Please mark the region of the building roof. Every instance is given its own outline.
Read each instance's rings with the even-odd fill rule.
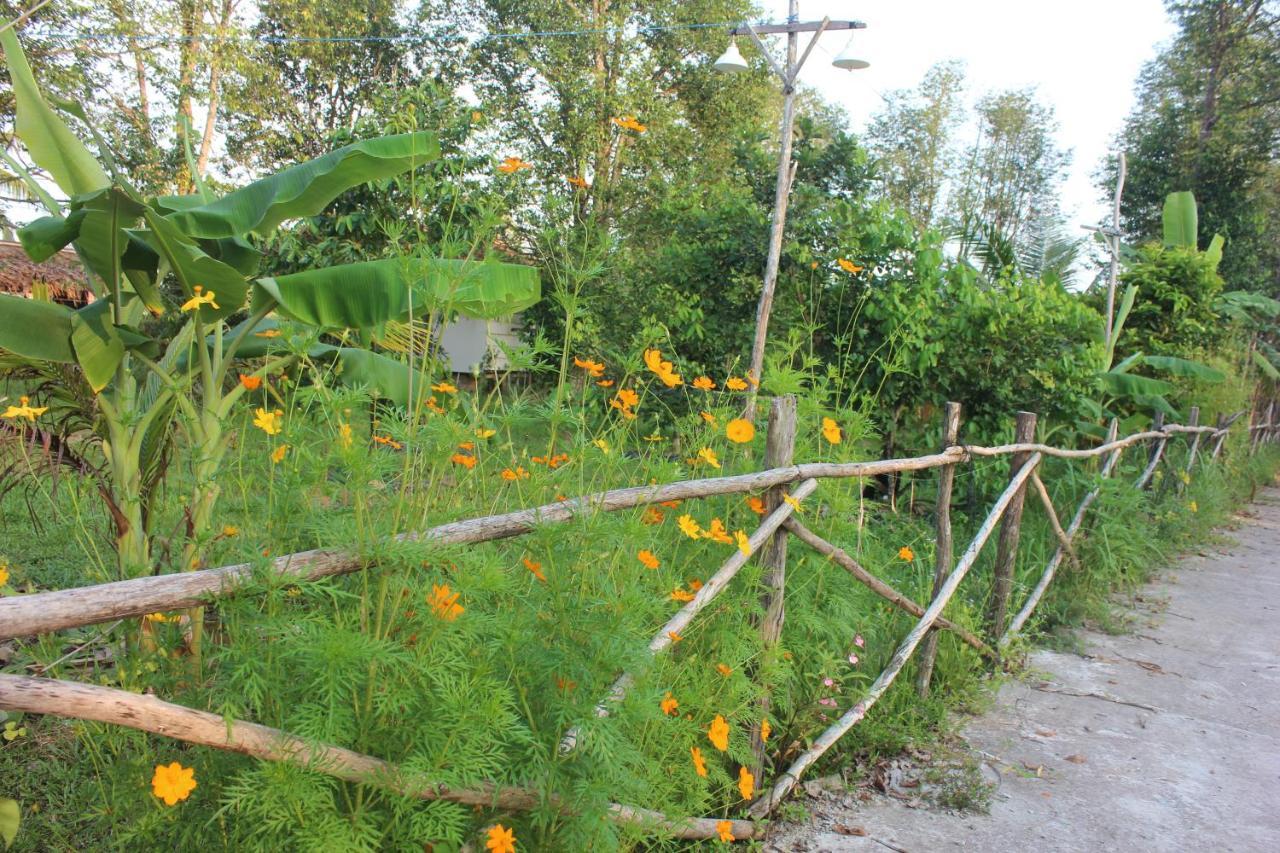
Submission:
[[[92,301],[94,297],[87,285],[86,273],[75,252],[69,249],[65,249],[42,263],[35,263],[28,257],[19,243],[10,241],[0,241],[0,292],[29,298],[38,289],[43,288],[53,301],[74,305],[82,305]]]

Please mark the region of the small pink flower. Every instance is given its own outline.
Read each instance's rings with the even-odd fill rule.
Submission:
[[[832,687],[834,684],[834,680],[828,677],[823,679],[823,685],[827,687]]]
[[[824,697],[819,700],[819,702],[821,705],[829,707],[835,707],[837,703],[836,704],[835,700],[829,697]]]
[[[821,716],[820,717],[824,722],[829,720],[829,717],[824,713],[819,715]]]
[[[865,641],[861,634],[857,634],[854,639],[854,643],[857,647],[861,648],[865,647]]]
[[[852,653],[848,656],[848,660],[851,665],[857,665],[859,661],[858,655]]]

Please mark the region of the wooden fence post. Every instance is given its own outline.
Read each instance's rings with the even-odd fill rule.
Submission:
[[[993,638],[998,638],[1003,634],[1007,612],[1013,584],[1015,564],[1020,532],[1020,524],[1026,491],[1025,484],[1013,496],[1001,521],[992,592],[988,615]],[[1014,443],[1029,443],[1034,441],[1037,416],[1034,412],[1021,411],[1016,414]],[[1030,456],[1029,452],[1019,452],[1011,455],[1011,478],[1017,475]]]
[[[1227,436],[1226,429],[1231,424],[1231,420],[1224,414],[1218,416],[1215,428],[1221,432],[1216,437],[1213,449],[1210,459],[1216,461],[1219,457]]]
[[[1142,490],[1146,490],[1150,488],[1153,481],[1153,476],[1164,450],[1167,438],[1159,438],[1154,441],[1150,449],[1147,466],[1138,481],[1137,487]],[[1164,412],[1157,411],[1153,418],[1152,431],[1163,431],[1165,416]]]
[[[767,542],[760,552],[760,561],[763,569],[762,582],[765,588],[761,603],[765,612],[760,631],[763,655],[767,656],[780,637],[785,616],[785,574],[788,534],[780,529]],[[772,398],[768,424],[765,460],[767,468],[783,467],[793,464],[796,428],[797,404],[794,394]],[[761,780],[765,757],[765,743],[761,737],[760,720],[752,724],[751,740],[756,778]],[[776,487],[765,493],[765,508],[766,516],[781,504],[786,488]],[[767,688],[761,700],[761,720],[766,719],[771,708]]]
[[[953,559],[953,544],[950,511],[955,472],[954,464],[939,468],[938,490],[935,513],[935,575],[932,597],[936,597],[950,573]],[[927,698],[937,652],[938,637],[936,632],[931,632],[925,639],[918,671],[917,690],[922,698]],[[944,409],[943,450],[958,443],[961,412],[961,404],[957,402],[947,402]]]
[[[1185,470],[1189,474],[1195,463],[1202,433],[1196,432],[1193,437]],[[1188,422],[1188,426],[1195,427],[1199,426],[1199,420],[1200,410],[1198,406],[1191,406],[1189,410]]]

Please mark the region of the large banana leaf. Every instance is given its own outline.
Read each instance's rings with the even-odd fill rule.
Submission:
[[[207,202],[199,195],[160,197],[156,203],[180,229],[192,237],[210,239],[238,237],[251,233],[266,235],[283,221],[317,214],[341,193],[357,185],[394,176],[439,158],[439,145],[435,136],[425,131],[366,140],[333,151],[319,158],[287,168],[276,174],[255,182],[212,202]]]
[[[1125,373],[1108,372],[1101,374],[1101,378],[1110,393],[1116,396],[1131,397],[1147,396],[1151,397],[1164,395],[1172,391],[1174,387],[1169,383],[1161,380]]]
[[[1222,371],[1202,363],[1176,357],[1148,355],[1143,357],[1143,362],[1153,368],[1177,376],[1191,378],[1209,382],[1224,382],[1227,376]]]
[[[1164,245],[1170,247],[1197,248],[1198,219],[1195,196],[1189,191],[1169,193],[1166,198],[1162,212]]]
[[[1271,380],[1280,380],[1280,372],[1263,353],[1254,349],[1251,353],[1251,357],[1255,365]]]
[[[60,188],[70,196],[92,193],[109,185],[110,179],[99,163],[56,113],[49,106],[41,95],[29,65],[13,30],[8,29],[0,34],[0,44],[3,48],[10,75],[15,104],[15,131],[37,165],[46,170]]]
[[[74,313],[72,320],[71,342],[78,362],[92,390],[96,393],[102,390],[111,380],[125,353],[125,345],[117,328],[111,322],[108,300],[99,300]]]
[[[40,263],[55,255],[79,236],[82,221],[87,213],[84,209],[71,212],[66,218],[60,215],[52,215],[39,218],[18,229],[19,240],[25,252],[33,261]]]
[[[313,360],[321,363],[330,362],[334,371],[333,376],[341,383],[350,387],[365,387],[375,397],[386,399],[399,406],[405,407],[409,405],[410,371],[406,364],[393,358],[361,348],[339,347],[320,344],[311,348],[308,353]],[[431,380],[428,376],[418,372],[413,383],[420,393]]]
[[[541,292],[535,268],[494,262],[471,262],[443,259],[404,259],[395,258],[312,270],[255,281],[253,297],[254,311],[268,306],[271,299],[282,316],[324,329],[365,329],[410,316],[409,294],[412,289],[414,312],[422,314],[434,308],[453,309],[472,317],[487,318],[507,316],[536,302]]]
[[[0,294],[0,348],[27,358],[73,364],[77,358],[70,342],[74,312],[65,306],[55,303]]]

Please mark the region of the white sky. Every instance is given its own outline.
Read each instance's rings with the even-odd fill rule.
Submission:
[[[1097,223],[1110,216],[1109,207],[1100,201],[1091,179],[1133,103],[1133,85],[1140,69],[1175,32],[1160,0],[973,0],[879,0],[857,3],[828,0],[800,0],[800,20],[857,19],[869,25],[854,36],[861,55],[871,63],[870,69],[848,72],[829,65],[849,39],[845,32],[825,34],[803,70],[801,80],[847,110],[854,130],[860,131],[881,102],[881,92],[915,87],[933,63],[956,58],[966,63],[970,105],[986,90],[1036,86],[1041,100],[1054,107],[1059,124],[1058,144],[1072,151],[1072,161],[1062,191],[1061,206],[1070,226]],[[770,20],[785,21],[787,0],[761,0]]]

